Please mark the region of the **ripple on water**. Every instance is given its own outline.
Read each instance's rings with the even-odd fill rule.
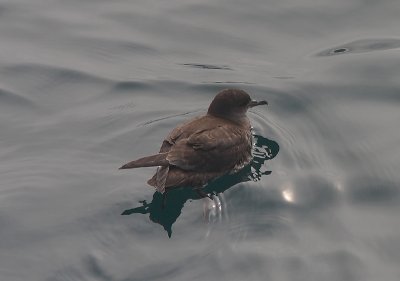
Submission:
[[[27,116],[32,116],[38,112],[40,112],[40,106],[32,100],[18,93],[0,88],[0,116],[3,117],[0,121],[2,125],[2,133],[3,137],[8,134],[4,131],[5,127],[14,128],[13,124],[16,120],[16,122],[21,121],[25,123]]]
[[[346,191],[349,198],[352,202],[356,203],[369,205],[374,204],[379,204],[398,203],[400,198],[400,189],[399,185],[394,182],[384,179],[375,178],[369,177],[356,177],[348,180]]]
[[[304,174],[295,178],[291,181],[285,182],[280,186],[282,197],[287,203],[296,208],[297,211],[301,210],[305,212],[320,210],[324,209],[335,204],[339,198],[339,191],[333,182],[320,175]]]
[[[232,68],[226,65],[217,65],[211,64],[193,63],[185,63],[181,65],[183,65],[189,67],[202,69],[211,70],[233,70]]]
[[[365,265],[362,260],[357,256],[345,249],[332,252],[324,253],[316,255],[313,259],[313,266],[319,268],[316,278],[318,280],[324,280],[326,276],[332,276],[334,272],[334,274],[338,280],[362,280],[365,274]]]
[[[112,92],[115,94],[123,93],[127,93],[127,92],[131,93],[135,91],[142,90],[147,90],[152,89],[152,87],[151,83],[139,81],[121,81],[115,83],[112,88]]]
[[[278,191],[273,189],[264,189],[260,188],[259,184],[252,182],[246,182],[237,185],[224,193],[219,194],[213,197],[213,201],[205,198],[203,202],[204,212],[204,217],[207,224],[207,228],[206,237],[212,236],[212,232],[220,230],[225,233],[228,230],[229,237],[236,241],[241,240],[256,239],[267,236],[273,237],[278,234],[287,235],[291,235],[292,231],[289,229],[290,223],[290,219],[286,214],[286,209],[284,200],[282,200]]]
[[[34,102],[29,99],[23,96],[17,94],[13,92],[3,89],[0,88],[0,106],[6,105],[8,106],[12,105],[19,106],[30,106],[28,107],[34,106]]]
[[[223,84],[227,86],[225,87],[232,87],[232,85],[238,84],[236,85],[245,84],[247,85],[256,84],[252,82],[240,81],[215,81],[211,82],[203,81],[205,82],[201,82],[205,84],[211,83],[216,84]]]
[[[17,64],[7,66],[0,70],[0,74],[21,94],[29,96],[35,103],[49,110],[54,109],[58,107],[64,109],[71,105],[79,104],[83,101],[99,95],[106,88],[115,82],[113,80],[74,69],[50,65],[38,64]]]
[[[80,48],[86,49],[89,55],[98,54],[96,55],[111,56],[116,56],[127,59],[135,55],[141,55],[139,56],[150,55],[159,55],[160,51],[156,48],[150,45],[126,39],[106,38],[104,37],[90,36],[91,35],[83,37],[74,37],[80,44]],[[109,36],[108,34],[105,36]]]
[[[38,76],[38,80],[43,78],[48,77],[48,80],[58,81],[63,80],[74,80],[77,82],[81,81],[108,82],[112,80],[105,78],[101,77],[81,71],[69,68],[62,67],[50,65],[40,64],[17,64],[15,65],[11,65],[6,67],[2,70],[2,74],[9,76],[14,76],[28,78],[30,78],[26,76]],[[29,82],[28,80],[23,82]]]
[[[325,219],[337,205],[340,201],[341,196],[340,192],[331,179],[317,174],[303,174],[305,175],[291,176],[292,180],[280,183],[272,181],[268,184],[268,177],[260,184],[251,182],[239,184],[236,188],[231,190],[226,194],[222,203],[222,207],[212,201],[211,218],[208,222],[213,224],[218,223],[223,223],[225,229],[229,229],[229,234],[232,239],[236,241],[243,240],[252,240],[267,237],[293,241],[297,235],[292,227],[296,227],[295,221],[311,221],[316,223],[325,222]],[[218,226],[208,225],[208,237],[214,228],[218,229]],[[224,219],[225,213],[229,213],[229,219]],[[221,208],[223,211],[221,215]]]
[[[364,39],[353,41],[348,43],[322,51],[316,54],[317,57],[335,56],[336,55],[355,53],[361,53],[386,50],[400,48],[400,39],[390,38],[383,38],[381,39]]]

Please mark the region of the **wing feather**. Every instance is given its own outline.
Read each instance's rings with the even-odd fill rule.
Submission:
[[[233,123],[212,116],[207,115],[194,119],[175,128],[165,139],[160,149],[160,153],[167,153],[166,159],[171,166],[158,167],[156,174],[147,182],[162,193],[169,187],[186,185],[193,186],[202,186],[211,179],[226,173],[245,163],[251,159],[251,136],[248,129]]]
[[[184,170],[209,171],[227,170],[236,165],[237,153],[238,152],[248,147],[248,138],[242,130],[235,128],[228,132],[229,128],[222,126],[220,126],[209,130],[202,130],[195,133],[189,137],[178,141],[171,147],[166,158],[170,164],[178,167]]]

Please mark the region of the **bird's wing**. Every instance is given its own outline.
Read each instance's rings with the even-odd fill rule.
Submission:
[[[222,125],[209,129],[198,130],[186,138],[179,139],[175,144],[171,146],[166,158],[169,163],[184,170],[209,171],[214,171],[217,169],[229,169],[234,164],[238,151],[242,151],[248,146],[243,130],[232,127],[228,127]]]
[[[181,128],[175,128],[166,138],[163,142],[159,152],[161,153],[168,152],[171,148],[181,136],[183,132]]]
[[[178,126],[172,130],[164,140],[162,145],[160,149],[160,153],[168,152],[170,149],[179,139],[184,138],[193,133],[196,126],[191,126],[191,124],[195,123],[199,120],[203,118],[204,118],[204,116],[202,117],[197,117],[179,126]]]
[[[234,146],[243,142],[243,130],[237,129],[236,127],[220,125],[211,129],[206,129],[197,131],[193,134],[187,139],[187,144],[192,147],[196,150],[211,150],[217,148],[221,149],[225,149]]]

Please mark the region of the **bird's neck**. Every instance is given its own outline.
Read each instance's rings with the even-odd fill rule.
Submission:
[[[250,128],[251,126],[250,122],[246,114],[240,113],[232,113],[227,115],[225,114],[221,115],[212,113],[208,113],[208,115],[222,119],[227,120],[236,124],[244,128]]]

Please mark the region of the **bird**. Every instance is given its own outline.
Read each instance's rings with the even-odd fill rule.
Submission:
[[[127,169],[143,167],[157,167],[155,174],[147,183],[163,195],[172,189],[182,187],[188,187],[194,189],[203,197],[208,196],[202,189],[207,183],[223,175],[237,172],[251,162],[252,156],[252,127],[246,114],[247,110],[256,106],[269,104],[266,100],[257,101],[251,99],[248,93],[240,89],[224,89],[216,95],[209,106],[206,114],[192,119],[174,128],[163,141],[159,153],[141,158],[127,163],[118,169]]]

